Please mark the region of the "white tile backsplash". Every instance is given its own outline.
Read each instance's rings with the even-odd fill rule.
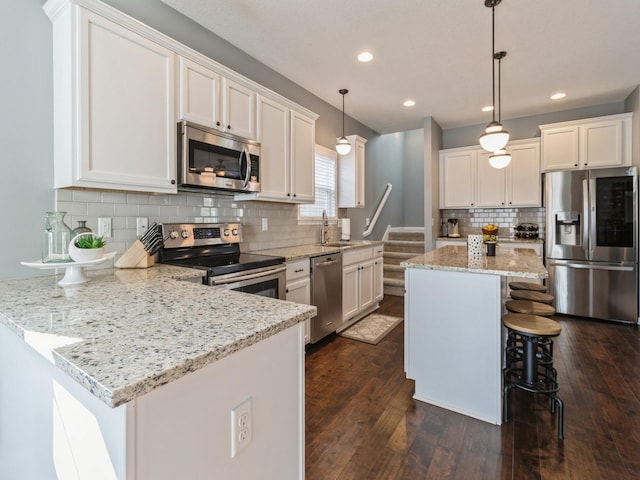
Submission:
[[[459,233],[464,236],[481,233],[482,226],[491,223],[500,226],[499,236],[509,237],[513,237],[515,232],[514,227],[520,223],[534,223],[538,225],[540,239],[545,237],[545,207],[530,208],[506,208],[502,209],[486,208],[446,210],[440,210],[441,218],[445,223],[448,218],[458,218]]]
[[[98,217],[112,217],[112,238],[107,240],[106,252],[117,251],[120,255],[136,240],[136,217],[148,217],[149,223],[176,223],[180,222],[201,223],[239,222],[243,224],[244,238],[242,249],[248,251],[315,243],[320,241],[320,225],[299,225],[297,220],[298,216],[298,206],[291,204],[248,201],[236,201],[230,196],[182,192],[176,195],[153,195],[130,193],[58,189],[56,193],[56,210],[67,211],[66,222],[71,229],[77,227],[78,220],[86,220],[88,227],[97,232]],[[330,225],[330,238],[338,239],[337,226]],[[269,231],[262,231],[262,220],[268,218]]]

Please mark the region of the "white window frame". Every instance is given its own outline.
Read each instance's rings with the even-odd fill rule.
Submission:
[[[316,156],[320,156],[331,159],[334,163],[334,192],[335,214],[328,216],[329,223],[337,223],[338,208],[337,204],[338,196],[338,155],[335,149],[328,148],[324,146],[316,144],[314,154]],[[302,215],[302,209],[303,205],[299,205],[298,212],[298,224],[322,224],[322,216],[306,216]],[[314,178],[318,178],[317,177],[314,171]],[[314,170],[315,168],[315,158],[314,160]],[[317,193],[317,186],[315,190]]]

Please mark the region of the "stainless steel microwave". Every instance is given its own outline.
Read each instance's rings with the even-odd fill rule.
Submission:
[[[232,192],[260,192],[260,143],[185,121],[180,121],[178,125],[178,188],[184,190],[224,190]]]

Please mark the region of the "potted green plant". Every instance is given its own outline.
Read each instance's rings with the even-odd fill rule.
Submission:
[[[102,258],[104,251],[105,242],[103,237],[95,236],[91,233],[87,232],[76,235],[71,241],[69,245],[69,254],[73,261],[78,262],[83,262],[95,260]]]

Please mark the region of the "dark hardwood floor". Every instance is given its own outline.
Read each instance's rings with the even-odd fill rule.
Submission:
[[[554,346],[554,357],[561,389],[559,395],[565,403],[565,441],[556,438],[556,417],[550,414],[547,399],[512,390],[510,423],[496,426],[413,400],[413,382],[406,379],[403,369],[403,323],[375,346],[337,336],[309,349],[306,360],[306,480],[387,479],[607,479],[625,480],[640,479],[640,333],[638,327],[559,316],[563,331]],[[387,295],[378,313],[403,316],[403,298]]]

